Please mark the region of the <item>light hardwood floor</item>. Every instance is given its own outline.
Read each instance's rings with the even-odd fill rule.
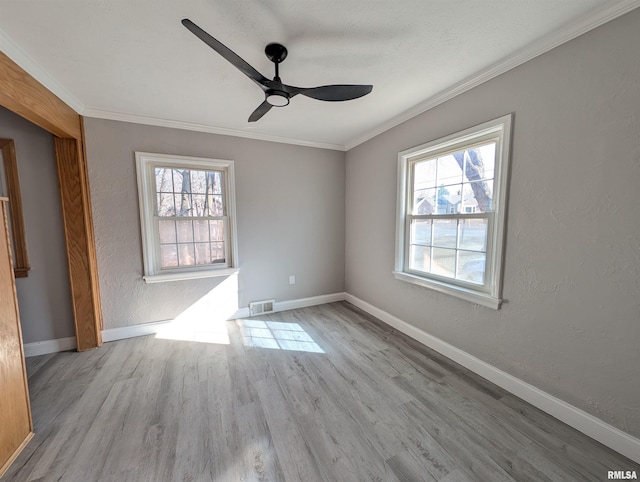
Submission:
[[[177,341],[149,336],[109,343],[96,350],[82,353],[67,352],[27,359],[36,435],[1,481],[108,481],[112,482],[165,481],[416,481],[592,481],[607,480],[607,470],[638,470],[639,466],[417,343],[345,302],[226,322],[230,344]]]

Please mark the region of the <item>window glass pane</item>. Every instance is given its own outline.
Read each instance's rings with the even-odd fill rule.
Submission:
[[[204,206],[203,213],[204,211],[204,216],[211,217],[209,216],[214,216],[212,208],[214,202],[214,198],[212,194],[206,194],[204,198],[205,205]]]
[[[195,264],[195,260],[194,245],[192,244],[178,244],[178,257],[180,266],[191,266]]]
[[[437,177],[436,186],[445,186],[453,184],[458,184],[462,182],[462,169],[452,154],[442,157],[437,159]]]
[[[430,252],[431,248],[417,245],[410,245],[409,268],[415,270],[426,272],[430,272],[431,266]]]
[[[459,221],[460,229],[459,249],[481,251],[486,251],[486,246],[488,223],[488,219],[465,219]]]
[[[161,193],[157,195],[157,212],[158,216],[164,217],[175,216],[174,199],[173,194]]]
[[[411,239],[410,244],[416,244],[426,246],[431,245],[431,232],[432,220],[419,220],[413,220],[411,226]]]
[[[216,195],[209,195],[207,198],[209,210],[209,216],[224,216],[224,211],[222,199],[222,195],[214,194]]]
[[[210,236],[212,241],[224,241],[225,239],[224,226],[224,222],[220,220],[214,221],[209,221]]]
[[[161,267],[163,268],[174,267],[178,267],[177,250],[177,245],[161,245]]]
[[[212,186],[211,191],[215,194],[222,194],[222,172],[218,171],[208,172],[210,186]]]
[[[432,267],[431,272],[435,274],[452,278],[454,278],[456,258],[456,249],[434,248],[432,250]]]
[[[176,234],[176,230],[175,221],[169,220],[159,220],[159,236],[161,244],[173,243],[177,243]]]
[[[414,185],[415,189],[419,189],[434,188],[436,184],[436,159],[417,162],[414,165]]]
[[[192,216],[202,217],[210,215],[205,210],[206,196],[203,194],[192,194]]]
[[[224,263],[225,261],[224,247],[224,243],[220,242],[211,244],[212,256],[212,263]]]
[[[418,215],[427,215],[434,214],[436,205],[435,201],[436,197],[436,191],[435,187],[430,189],[423,189],[414,191],[414,198],[413,214]]]
[[[493,210],[493,180],[484,180],[471,183],[465,183],[463,186],[462,205],[461,212],[464,213],[489,212]]]
[[[464,152],[465,164],[464,181],[467,182],[476,181],[484,179],[494,179],[495,152],[496,144],[497,143],[493,142],[488,144],[467,150]]]
[[[179,193],[186,189],[186,192],[190,192],[190,188],[189,184],[190,184],[188,175],[189,171],[187,170],[177,169],[173,168],[175,169],[171,169],[173,177],[173,193]],[[187,173],[187,177],[183,176],[183,172]]]
[[[173,192],[173,187],[172,174],[171,169],[157,167],[155,169],[156,189],[156,193],[164,192],[166,193]]]
[[[196,265],[211,264],[211,252],[209,243],[196,243],[195,245]]]
[[[206,194],[206,175],[205,171],[193,170],[191,172],[191,192],[193,193]]]
[[[209,242],[210,238],[209,237],[209,221],[205,220],[194,220],[193,224],[194,230],[194,239],[196,243],[201,242]]]
[[[462,184],[456,184],[458,185],[441,186],[437,188],[436,197],[437,195],[437,210],[436,214],[451,214],[458,213],[460,207],[462,188]]]
[[[176,216],[185,217],[189,217],[193,215],[192,213],[191,196],[189,193],[184,193],[180,194],[174,194],[174,200],[176,208]]]
[[[484,284],[486,260],[486,255],[482,253],[459,250],[458,253],[458,270],[456,278],[462,280],[480,284]]]
[[[433,221],[433,246],[456,248],[457,244],[457,220],[453,219],[445,219],[441,220],[439,219]]]
[[[200,217],[216,217],[225,215],[222,193],[222,172],[216,171],[187,170],[163,168],[155,168],[156,180],[158,211],[159,216]]]
[[[177,241],[180,243],[193,242],[193,221],[176,221],[177,231]]]

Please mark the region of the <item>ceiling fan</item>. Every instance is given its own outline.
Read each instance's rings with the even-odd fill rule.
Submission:
[[[372,91],[373,85],[330,85],[308,88],[297,87],[283,84],[279,76],[279,64],[287,57],[287,49],[279,43],[271,43],[266,46],[265,51],[266,56],[275,64],[275,77],[271,80],[265,77],[231,50],[188,19],[183,19],[182,24],[189,30],[257,84],[265,92],[265,101],[250,115],[248,122],[256,122],[273,107],[283,107],[289,104],[291,98],[299,94],[318,100],[329,101],[345,101],[355,99],[366,95]]]

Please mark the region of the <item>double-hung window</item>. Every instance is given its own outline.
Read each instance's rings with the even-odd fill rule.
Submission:
[[[510,144],[511,115],[503,117],[429,143],[399,153],[395,276],[399,279],[460,297],[473,302],[497,309],[501,302],[501,282]]]
[[[232,161],[136,152],[136,159],[143,245],[145,281],[154,282],[215,276],[230,274],[235,271],[237,255],[235,229],[234,192],[234,174]]]

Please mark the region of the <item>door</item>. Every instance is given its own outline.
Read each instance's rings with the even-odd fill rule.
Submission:
[[[4,473],[32,436],[32,424],[21,332],[8,233],[6,198],[0,198],[0,395],[0,477]]]

